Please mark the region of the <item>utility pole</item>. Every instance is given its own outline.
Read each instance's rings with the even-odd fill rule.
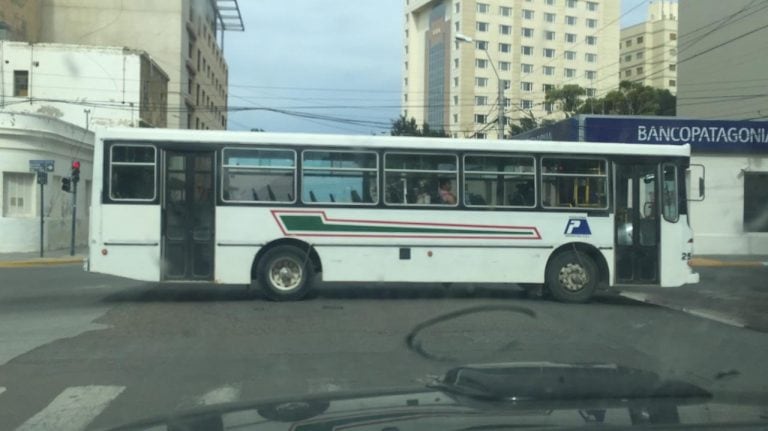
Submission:
[[[70,252],[70,256],[74,256],[75,252],[76,226],[77,202],[77,187],[80,177],[80,161],[73,161],[72,164],[71,178],[72,192],[72,220],[71,229]]]
[[[497,79],[498,85],[498,102],[497,100],[498,117],[497,124],[498,132],[497,136],[499,140],[504,140],[504,134],[505,121],[504,110],[505,106],[504,93],[504,87],[503,82],[488,51],[487,46],[481,50],[484,51],[487,58]],[[474,41],[471,37],[461,34],[455,34],[455,41],[466,43],[471,43]]]
[[[44,207],[44,187],[47,183],[48,179],[48,172],[54,172],[54,160],[29,160],[30,171],[37,173],[37,182],[40,187],[40,257],[44,257],[44,218],[45,214]]]
[[[91,110],[89,109],[84,109],[85,117],[86,115],[86,120],[85,129],[88,130],[89,130],[89,118]]]

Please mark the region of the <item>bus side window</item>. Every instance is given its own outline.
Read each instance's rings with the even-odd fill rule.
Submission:
[[[157,194],[156,167],[157,153],[155,147],[146,145],[113,145],[110,149],[110,168],[111,172],[109,186],[109,194],[110,198],[117,201],[121,200],[132,201],[153,201]]]

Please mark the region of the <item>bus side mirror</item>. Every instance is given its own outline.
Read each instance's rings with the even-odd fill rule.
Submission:
[[[705,198],[705,166],[701,164],[691,164],[686,172],[687,194],[688,201],[703,201]]]

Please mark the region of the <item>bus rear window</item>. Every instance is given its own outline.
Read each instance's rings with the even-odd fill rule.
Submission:
[[[128,145],[113,145],[110,150],[110,174],[109,193],[111,199],[115,201],[153,201],[156,197],[156,149],[152,146]]]
[[[296,152],[289,150],[252,149],[223,149],[223,200],[227,202],[274,202],[291,203],[295,201]]]
[[[607,161],[600,159],[572,158],[550,158],[546,157],[541,159],[541,182],[542,206],[550,208],[569,208],[604,209],[608,208],[607,189]]]

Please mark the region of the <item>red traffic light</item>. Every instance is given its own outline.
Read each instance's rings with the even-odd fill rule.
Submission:
[[[79,169],[80,167],[80,162],[78,161],[73,161],[72,164],[72,168],[75,169]]]

